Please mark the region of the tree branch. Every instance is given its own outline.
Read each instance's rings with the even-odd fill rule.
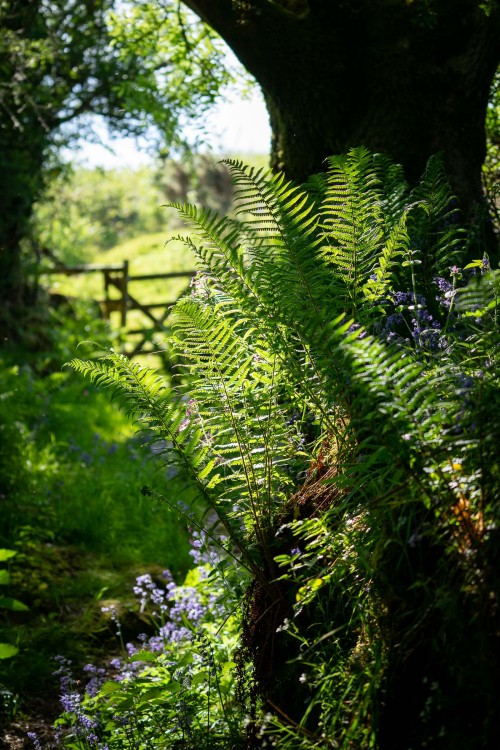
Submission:
[[[261,30],[271,27],[275,30],[279,30],[280,25],[287,22],[287,17],[277,5],[267,0],[181,0],[199,17],[217,31],[233,50],[238,54],[238,48],[245,47],[249,39],[255,39]]]

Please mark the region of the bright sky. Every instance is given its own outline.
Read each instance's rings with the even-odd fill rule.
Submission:
[[[244,154],[255,153],[264,154],[269,153],[271,136],[267,112],[262,96],[256,88],[248,99],[242,99],[234,93],[227,101],[220,103],[206,119],[204,123],[206,132],[211,134],[209,146],[212,152],[218,154]],[[100,166],[106,168],[135,167],[149,162],[150,158],[146,152],[142,151],[134,139],[126,138],[108,140],[105,127],[96,126],[96,131],[104,144],[109,146],[91,143],[84,144],[75,155],[80,163],[90,167]]]

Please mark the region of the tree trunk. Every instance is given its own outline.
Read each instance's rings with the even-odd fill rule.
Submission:
[[[290,178],[301,182],[310,174],[323,170],[325,158],[359,145],[386,153],[404,165],[408,179],[414,183],[422,174],[430,155],[443,150],[451,184],[466,214],[481,197],[481,168],[485,155],[484,123],[490,85],[500,57],[500,13],[497,9],[487,16],[474,0],[443,0],[425,4],[390,0],[327,2],[323,0],[255,0],[244,3],[227,0],[186,0],[188,4],[220,33],[262,87],[268,107],[272,130],[272,167],[284,170]]]
[[[12,121],[3,122],[2,149],[0,156],[0,192],[1,200],[0,223],[0,345],[18,334],[21,324],[20,313],[25,312],[32,302],[30,285],[25,277],[22,259],[22,241],[29,241],[31,219],[34,205],[43,187],[43,167],[46,133],[38,123],[32,123],[28,130],[30,137],[13,126]]]

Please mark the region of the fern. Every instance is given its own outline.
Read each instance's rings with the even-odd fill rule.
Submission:
[[[329,160],[328,183],[328,191],[321,210],[323,221],[323,235],[325,243],[322,248],[322,254],[325,260],[332,265],[335,272],[334,278],[342,280],[343,289],[341,307],[348,315],[357,316],[361,303],[359,298],[360,290],[373,271],[383,237],[380,183],[374,167],[372,155],[365,149],[360,148],[352,151],[346,156],[334,157]]]
[[[360,147],[328,161],[328,173],[298,189],[280,175],[270,176],[232,160],[226,162],[236,187],[237,219],[230,220],[191,206],[175,206],[192,231],[185,240],[196,254],[200,276],[191,293],[175,305],[170,344],[180,363],[175,389],[158,376],[113,353],[98,362],[71,361],[74,368],[114,395],[124,410],[138,420],[150,440],[167,440],[166,459],[174,455],[200,489],[206,513],[198,522],[225,525],[232,554],[252,572],[256,585],[247,592],[245,651],[254,661],[257,682],[271,706],[278,706],[288,678],[280,682],[274,633],[284,620],[307,609],[307,638],[314,639],[316,685],[322,702],[291,721],[308,729],[302,736],[275,721],[275,733],[293,733],[300,748],[320,743],[313,724],[318,711],[338,747],[376,740],[380,706],[385,705],[380,727],[397,702],[397,679],[405,680],[406,663],[424,642],[430,656],[422,665],[431,675],[437,663],[451,681],[453,668],[444,661],[425,623],[451,600],[459,613],[476,595],[487,610],[492,583],[486,572],[486,529],[497,529],[499,459],[494,457],[499,425],[488,425],[486,401],[498,403],[498,376],[492,373],[498,359],[498,274],[476,263],[485,273],[458,291],[459,272],[445,278],[466,244],[439,159],[432,159],[419,186],[410,191],[399,166]],[[449,628],[446,637],[459,649],[463,632]],[[288,551],[296,541],[305,545],[299,563]],[[307,702],[297,681],[295,710]],[[335,695],[336,710],[324,708],[324,695]],[[363,651],[362,666],[356,667],[357,649]],[[296,638],[306,638],[297,619]],[[289,564],[290,574],[280,572],[278,565]]]
[[[263,549],[275,515],[274,504],[288,482],[280,469],[285,460],[281,455],[286,445],[286,425],[281,412],[276,405],[273,384],[276,379],[273,363],[262,346],[252,340],[255,331],[251,328],[241,331],[243,320],[233,322],[230,309],[220,302],[215,309],[193,300],[182,300],[177,306],[174,319],[174,328],[186,367],[190,374],[190,393],[197,403],[197,413],[205,435],[209,435],[218,472],[219,502],[238,509],[238,513],[252,529]]]
[[[422,266],[420,277],[423,293],[429,293],[432,277],[445,275],[450,267],[454,265],[460,266],[464,251],[465,232],[460,223],[460,216],[456,201],[449,186],[444,168],[442,156],[434,156],[429,161],[425,172],[420,183],[411,193],[411,199],[416,202],[420,202],[424,210],[415,217],[412,233],[412,240],[415,252]]]

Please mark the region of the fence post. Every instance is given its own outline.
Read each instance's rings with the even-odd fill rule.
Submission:
[[[121,326],[125,328],[127,320],[128,296],[129,267],[129,261],[124,259],[123,264],[122,289],[122,298],[121,321]]]
[[[105,296],[104,301],[104,318],[109,321],[110,318],[110,303],[109,288],[110,282],[109,273],[108,269],[103,271],[104,281],[104,292]]]

